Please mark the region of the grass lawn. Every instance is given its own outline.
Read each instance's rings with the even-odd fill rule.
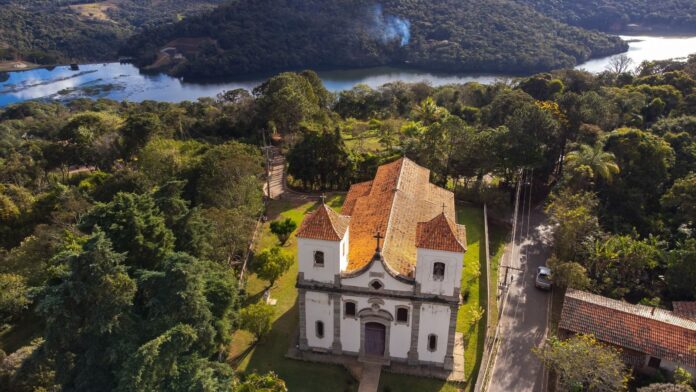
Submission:
[[[244,331],[235,332],[229,358],[235,362],[239,371],[255,371],[264,372],[272,370],[285,380],[290,391],[355,391],[358,383],[341,366],[317,364],[286,359],[284,355],[296,333],[298,318],[296,301],[297,295],[295,287],[297,272],[297,263],[276,284],[272,291],[272,297],[278,300],[276,307],[276,315],[271,333],[255,346],[251,346],[252,336]],[[485,299],[476,271],[481,271],[480,279],[485,279],[485,254],[479,243],[483,233],[483,222],[482,209],[459,206],[457,213],[458,222],[467,225],[468,249],[466,254],[462,288],[469,287],[468,301],[460,309],[457,330],[468,335],[465,357],[466,376],[469,381],[477,372],[483,347],[483,334],[479,333],[484,328],[485,316],[471,328],[467,322],[471,310],[483,306]],[[432,379],[390,374],[385,372],[381,377],[380,392],[386,388],[395,391],[457,391],[457,386]],[[281,218],[291,218],[299,225],[304,215],[314,207],[314,201],[273,201],[269,207],[269,221]],[[492,246],[493,276],[497,276],[497,261],[502,253],[503,231],[489,226]],[[247,284],[248,304],[259,300],[267,283],[250,274]],[[257,249],[273,246],[277,241],[266,222],[256,245]],[[337,211],[343,202],[343,196],[333,196],[326,202]],[[283,249],[294,255],[297,247],[295,238],[291,237]]]

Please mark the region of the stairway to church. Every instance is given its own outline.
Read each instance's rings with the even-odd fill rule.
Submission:
[[[363,366],[362,374],[360,380],[358,392],[377,392],[378,389],[381,371],[381,365],[377,364],[365,363]]]

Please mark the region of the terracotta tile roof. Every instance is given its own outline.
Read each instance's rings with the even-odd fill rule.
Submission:
[[[696,322],[679,316],[670,311],[641,305],[635,305],[582,291],[568,289],[565,298],[559,328],[576,333],[592,334],[601,341],[687,366],[696,367]]]
[[[340,241],[344,236],[349,227],[350,217],[342,215],[340,215],[323,203],[318,208],[304,219],[296,235],[297,237],[331,241]]]
[[[443,213],[441,213],[431,220],[427,222],[421,222],[417,224],[416,237],[416,247],[437,250],[453,252],[465,252],[466,248],[466,234],[464,226],[455,223]]]
[[[672,303],[675,314],[681,317],[687,318],[696,321],[696,301],[676,301]]]
[[[341,212],[351,216],[351,225],[348,272],[362,268],[373,258],[376,244],[374,234],[379,231],[385,238],[382,247],[382,254],[389,267],[399,275],[412,277],[416,262],[416,229],[419,222],[429,221],[443,211],[450,216],[455,216],[453,193],[429,183],[430,171],[405,158],[378,167],[375,178],[371,181],[353,185],[350,189]]]

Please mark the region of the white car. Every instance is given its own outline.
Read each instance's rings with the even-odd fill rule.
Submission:
[[[551,276],[551,269],[545,266],[538,266],[535,281],[535,287],[545,290],[550,290],[552,285]]]

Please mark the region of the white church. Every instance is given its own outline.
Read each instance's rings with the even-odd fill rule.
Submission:
[[[396,363],[451,371],[454,365],[455,334],[460,296],[460,286],[466,242],[465,227],[455,223],[454,193],[429,183],[430,171],[404,158],[379,167],[374,180],[352,185],[347,195],[340,215],[322,203],[313,213],[306,217],[298,231],[299,348],[301,352],[322,353],[334,356],[355,356],[359,361],[391,365]]]

